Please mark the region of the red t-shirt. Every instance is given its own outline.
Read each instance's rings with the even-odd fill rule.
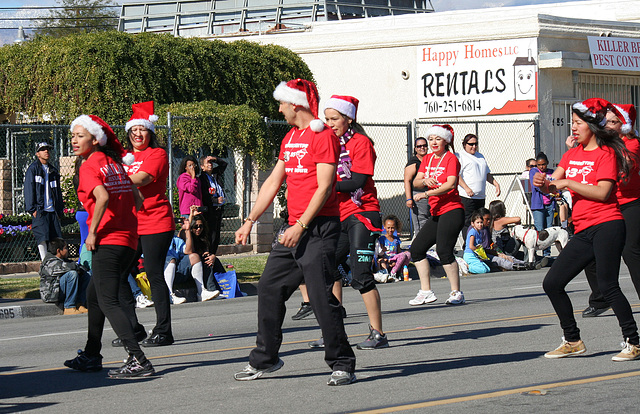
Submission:
[[[371,142],[366,136],[357,133],[346,143],[345,147],[352,161],[351,171],[369,176],[367,179],[363,188],[364,193],[361,198],[362,205],[358,206],[352,201],[350,192],[341,192],[337,193],[338,197],[341,222],[353,214],[363,212],[379,212],[380,208],[377,196],[377,192],[372,177],[374,173],[374,168],[377,156]],[[337,181],[343,181],[338,174]]]
[[[310,201],[317,188],[317,174],[316,163],[323,163],[337,164],[340,148],[338,139],[329,127],[318,133],[314,132],[310,127],[300,130],[294,127],[290,130],[281,143],[279,157],[285,164],[285,171],[288,190],[287,202],[289,217],[289,224],[294,225],[307,208]],[[338,205],[334,182],[331,194],[317,216],[339,216]]]
[[[88,213],[87,225],[91,225],[95,207],[95,198],[92,191],[102,184],[109,194],[109,202],[97,230],[97,245],[112,245],[127,246],[135,250],[138,244],[137,221],[132,185],[122,165],[115,162],[100,151],[96,151],[81,165],[79,185],[77,190],[78,198]]]
[[[638,161],[632,161],[630,164],[629,180],[625,184],[618,182],[618,189],[616,194],[619,204],[622,205],[640,198],[640,178]],[[630,139],[625,136],[623,140],[626,146],[627,150],[638,157],[640,157],[640,141],[637,139]]]
[[[139,188],[144,198],[143,208],[138,212],[138,233],[141,235],[155,234],[175,230],[174,219],[172,209],[166,194],[168,175],[169,171],[168,158],[166,152],[161,148],[147,148],[146,150],[138,152],[134,152],[135,161],[127,168],[128,175],[132,175],[139,172],[145,172],[154,177],[154,181],[146,185]]]
[[[618,181],[618,171],[616,159],[614,151],[607,147],[598,148],[592,151],[585,151],[580,144],[578,147],[568,150],[563,156],[559,164],[565,171],[565,178],[584,184],[597,185],[598,181],[607,180]],[[573,209],[572,216],[576,233],[595,225],[614,220],[623,219],[614,188],[607,200],[603,202],[588,199],[570,190],[573,202]]]
[[[435,158],[435,154],[432,153],[424,157],[420,167],[419,172],[423,172],[425,180],[431,177],[435,178],[440,185],[444,184],[450,176],[458,177],[461,168],[458,158],[452,153],[446,151],[441,159]],[[456,185],[454,187],[447,193],[435,196],[429,196],[428,200],[431,210],[432,216],[439,216],[452,210],[459,208],[464,209]]]

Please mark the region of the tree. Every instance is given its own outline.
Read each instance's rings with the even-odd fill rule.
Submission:
[[[35,32],[40,35],[59,37],[65,36],[74,33],[86,33],[99,31],[116,30],[118,22],[118,11],[117,4],[110,0],[56,0],[56,8],[52,8],[47,17],[39,21],[38,25],[40,28]]]

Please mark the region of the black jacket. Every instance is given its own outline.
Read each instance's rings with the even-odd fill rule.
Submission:
[[[43,211],[45,200],[45,173],[40,160],[35,160],[28,168],[25,175],[24,184],[24,192],[25,210],[32,215],[35,211]],[[54,209],[58,216],[62,216],[64,207],[60,182],[59,171],[50,163],[48,164],[49,172],[49,176],[50,192],[53,202]]]

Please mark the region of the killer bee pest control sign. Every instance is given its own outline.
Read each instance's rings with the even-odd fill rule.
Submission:
[[[419,46],[417,52],[418,118],[435,118],[467,116],[533,113],[538,111],[538,60],[537,39],[533,38],[472,42]]]

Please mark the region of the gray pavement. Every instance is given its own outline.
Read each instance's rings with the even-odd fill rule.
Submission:
[[[232,374],[243,368],[255,340],[257,296],[172,306],[175,345],[145,350],[159,374],[153,378],[137,380],[109,380],[105,372],[77,373],[63,367],[62,362],[73,357],[86,340],[86,316],[48,316],[0,321],[0,412],[41,412],[55,413],[144,411],[149,412],[294,413],[373,412],[447,412],[528,413],[571,411],[596,412],[637,412],[640,361],[616,363],[610,360],[620,349],[621,334],[616,318],[610,311],[597,318],[577,319],[588,350],[584,356],[558,360],[546,360],[542,354],[560,345],[561,329],[541,286],[544,270],[527,272],[506,272],[465,277],[461,282],[468,304],[461,306],[443,305],[450,289],[447,279],[434,278],[432,285],[439,299],[434,304],[417,307],[407,305],[419,287],[418,281],[379,285],[384,310],[383,320],[391,345],[388,349],[369,351],[356,350],[358,382],[344,387],[327,387],[330,371],[323,360],[323,352],[307,348],[307,342],[319,338],[319,330],[313,317],[298,322],[290,319],[299,305],[300,296],[297,292],[288,303],[281,356],[285,363],[282,369],[256,381],[236,382]],[[362,341],[368,333],[366,311],[358,293],[348,288],[343,296],[348,315],[345,324],[352,344]],[[114,334],[107,323],[103,340],[104,369],[116,368],[126,356],[123,349],[109,346]],[[568,288],[577,311],[586,307],[589,286],[581,275]],[[621,271],[621,284],[637,315],[640,305],[624,265]],[[156,317],[152,308],[137,311],[141,322],[150,330]]]

